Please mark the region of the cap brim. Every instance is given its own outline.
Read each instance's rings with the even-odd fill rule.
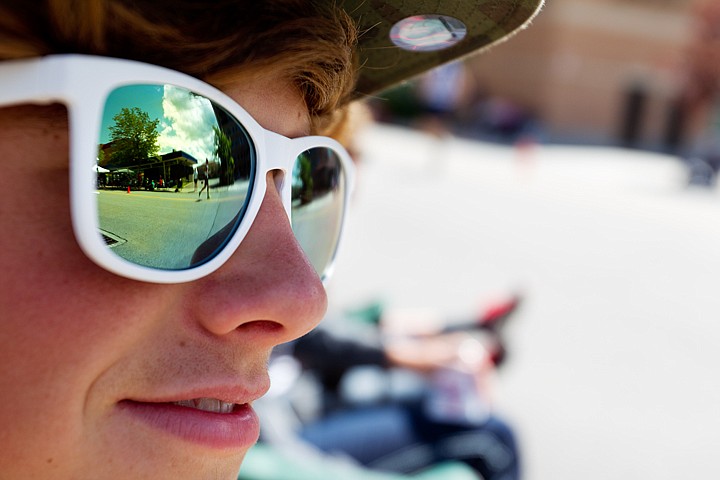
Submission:
[[[449,62],[480,51],[506,39],[529,23],[542,6],[543,0],[345,0],[341,3],[345,9],[356,21],[360,30],[359,47],[359,77],[355,92],[358,97],[372,95],[442,64]],[[391,38],[391,29],[399,22],[408,18],[428,15],[460,20],[465,27],[465,32],[461,32],[462,39],[446,48],[428,51],[422,47],[413,49],[399,47]],[[445,32],[449,38],[453,32]]]

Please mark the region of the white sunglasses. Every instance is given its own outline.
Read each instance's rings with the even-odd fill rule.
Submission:
[[[262,128],[246,111],[221,91],[191,76],[157,66],[125,60],[79,55],[55,55],[42,58],[0,62],[0,106],[29,103],[46,104],[60,101],[68,107],[70,144],[70,203],[75,238],[87,256],[98,265],[126,278],[157,283],[178,283],[196,280],[218,269],[236,250],[252,225],[265,195],[267,171],[282,171],[279,190],[296,238],[323,281],[331,271],[340,238],[352,183],[353,166],[347,151],[337,142],[327,137],[313,136],[291,139]]]

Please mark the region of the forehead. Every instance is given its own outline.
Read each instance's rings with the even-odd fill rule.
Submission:
[[[229,78],[223,78],[221,82],[211,82],[245,109],[264,128],[291,138],[308,135],[310,131],[310,119],[307,107],[302,97],[295,87],[289,81],[276,76],[250,75],[239,74]]]

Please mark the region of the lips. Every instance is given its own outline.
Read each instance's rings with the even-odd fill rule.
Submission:
[[[165,401],[147,401],[125,400],[118,403],[119,411],[133,422],[137,422],[141,428],[149,427],[149,431],[154,431],[164,438],[175,439],[185,444],[192,444],[204,448],[245,451],[256,442],[259,436],[259,421],[249,402],[234,402],[212,396],[199,396],[194,398]]]

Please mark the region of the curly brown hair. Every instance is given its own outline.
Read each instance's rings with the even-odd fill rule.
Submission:
[[[350,101],[356,78],[356,56],[357,29],[348,15],[331,0],[276,0],[272,1],[216,0],[204,3],[193,0],[34,0],[9,0],[0,5],[0,60],[62,53],[79,53],[132,59],[163,66],[217,83],[228,80],[239,71],[287,78],[298,90],[306,103],[314,133],[329,131],[345,116],[344,108]]]

